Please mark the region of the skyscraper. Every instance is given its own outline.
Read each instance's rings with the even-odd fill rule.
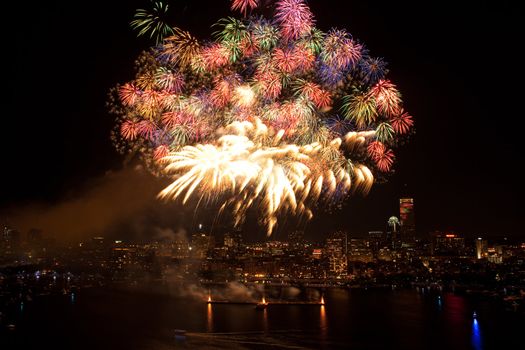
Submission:
[[[479,259],[485,258],[487,256],[488,246],[487,241],[480,237],[476,239],[476,258]]]
[[[400,212],[401,234],[401,240],[405,242],[415,239],[416,235],[415,217],[414,208],[414,202],[413,198],[400,198]]]
[[[335,277],[339,277],[347,275],[347,233],[339,231],[332,234],[326,239],[325,250],[328,258],[329,266],[329,270]]]

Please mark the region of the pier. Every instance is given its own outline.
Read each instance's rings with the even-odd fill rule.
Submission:
[[[266,304],[271,305],[323,305],[325,304],[320,301],[266,301]],[[207,301],[208,304],[221,304],[244,305],[256,305],[260,303],[261,302],[253,301],[239,301],[217,300],[213,300],[211,301]]]

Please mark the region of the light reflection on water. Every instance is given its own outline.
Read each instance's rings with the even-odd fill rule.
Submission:
[[[325,305],[321,305],[320,308],[320,324],[321,338],[324,342],[327,338],[327,333],[328,329],[327,324],[326,309]]]
[[[213,330],[213,312],[212,305],[211,303],[207,303],[207,323],[206,321],[207,326],[206,331],[208,332],[212,332]]]
[[[482,343],[480,327],[477,319],[475,318],[474,317],[472,324],[472,336],[471,340],[473,349],[476,350],[481,350],[482,348]]]

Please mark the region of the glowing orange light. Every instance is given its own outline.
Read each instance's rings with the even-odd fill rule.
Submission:
[[[446,237],[449,238],[453,238],[456,236],[453,234],[446,234]]]
[[[212,302],[211,295],[208,296],[208,301],[206,302],[211,303]]]
[[[321,296],[321,300],[320,301],[321,305],[325,305],[324,296]]]

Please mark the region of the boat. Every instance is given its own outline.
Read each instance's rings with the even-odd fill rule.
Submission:
[[[256,310],[263,310],[267,308],[268,304],[266,301],[264,296],[263,295],[261,302],[257,303],[255,307]]]
[[[266,303],[260,302],[256,304],[255,309],[258,310],[263,310],[267,308],[268,304],[269,303]]]

